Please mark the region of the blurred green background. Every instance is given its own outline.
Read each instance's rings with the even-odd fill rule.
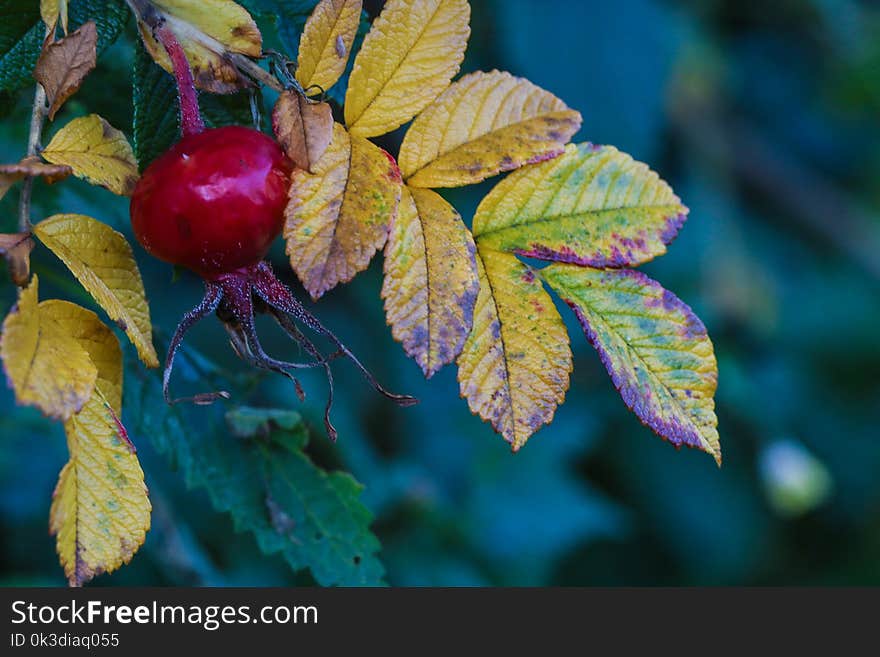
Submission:
[[[381,256],[350,284],[327,295],[311,307],[390,388],[419,396],[421,405],[401,410],[373,393],[351,366],[336,365],[338,445],[327,443],[320,424],[325,384],[318,375],[304,380],[309,399],[300,406],[289,383],[276,377],[251,379],[245,402],[301,410],[314,430],[311,453],[320,464],[347,469],[367,487],[362,497],[373,512],[389,583],[396,585],[527,585],[880,584],[880,576],[880,42],[880,6],[848,0],[776,0],[772,2],[637,0],[600,1],[474,0],[470,46],[462,71],[504,69],[552,91],[584,115],[577,141],[613,144],[659,171],[691,209],[690,219],[668,254],[643,269],[690,304],[710,329],[719,362],[718,417],[725,462],[720,471],[707,454],[675,450],[641,426],[617,395],[596,355],[570,321],[575,366],[570,390],[552,425],[543,429],[517,455],[460,400],[453,366],[426,382],[389,333],[380,300]],[[261,555],[250,533],[236,533],[228,516],[214,511],[204,490],[187,490],[181,474],[137,429],[139,418],[128,416],[154,504],[153,528],[130,566],[96,579],[95,585],[285,585],[311,582],[308,574],[292,574],[280,557]],[[50,495],[67,454],[62,429],[31,409],[15,408],[11,390],[0,393],[0,584],[64,584],[47,526]],[[134,29],[129,27],[56,121],[95,111],[130,134]],[[136,247],[162,351],[177,320],[201,295],[201,282],[184,272],[172,283],[172,270]],[[74,180],[55,186],[35,185],[34,219],[64,210],[87,213],[130,235],[126,200]],[[3,101],[0,161],[15,162],[24,151],[32,88]],[[40,247],[33,253],[43,299],[58,295],[94,307],[52,255]],[[218,322],[201,324],[189,337],[190,349],[232,373],[246,369],[233,356]],[[493,182],[447,194],[467,220]],[[0,231],[15,230],[16,190],[0,203]],[[272,256],[276,270],[304,296],[291,277],[280,243]],[[0,287],[0,311],[7,312],[16,295],[4,272]],[[175,386],[197,388],[194,371],[183,366]],[[265,345],[278,355],[291,348],[276,334]],[[195,408],[197,428],[217,411]],[[381,143],[396,150],[400,130]],[[367,2],[373,15],[382,3]]]

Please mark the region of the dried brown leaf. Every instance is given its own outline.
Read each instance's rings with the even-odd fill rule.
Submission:
[[[28,233],[12,233],[10,234],[0,234],[0,256],[6,259],[12,280],[18,287],[25,287],[30,277],[29,256],[35,244]]]
[[[34,76],[44,88],[49,104],[48,116],[51,120],[66,100],[76,92],[89,72],[95,68],[96,62],[97,30],[94,21],[89,21],[67,36],[57,41],[45,44],[34,71]]]
[[[273,130],[279,142],[293,163],[301,169],[313,171],[313,166],[327,150],[333,135],[333,122],[332,111],[328,103],[324,102],[317,103],[310,100],[295,90],[288,90],[281,94],[273,110],[272,117]]]
[[[72,170],[69,166],[44,163],[36,157],[31,156],[25,158],[18,163],[0,165],[0,199],[4,196],[12,184],[27,176],[40,176],[45,178],[46,182],[51,184],[65,178],[71,174]]]

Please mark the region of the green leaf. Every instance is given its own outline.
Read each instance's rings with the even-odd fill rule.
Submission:
[[[179,103],[174,79],[153,61],[140,41],[137,42],[133,72],[133,148],[141,171],[179,139]],[[253,123],[248,93],[239,93],[224,95],[201,93],[199,97],[200,108],[207,127],[217,127],[225,125],[247,125]]]
[[[565,264],[553,264],[541,271],[541,275],[574,311],[590,343],[594,346],[626,405],[653,431],[677,447],[684,445],[700,449],[712,455],[720,465],[721,455],[713,397],[717,386],[717,366],[712,344],[702,323],[685,303],[640,272],[629,270],[600,270]]]
[[[368,528],[373,517],[360,500],[361,485],[345,472],[326,472],[315,465],[303,451],[308,441],[308,433],[297,412],[237,407],[222,417],[218,407],[167,406],[162,399],[160,379],[134,364],[127,371],[125,407],[128,427],[134,436],[149,436],[158,450],[182,470],[187,486],[206,488],[215,509],[230,513],[237,531],[252,531],[263,553],[281,553],[293,570],[309,568],[317,582],[323,585],[381,585],[384,569],[376,554],[381,544]]]
[[[32,72],[40,53],[46,29],[40,17],[39,3],[34,0],[0,0],[0,14],[3,18],[0,27],[0,91],[13,91],[25,86],[34,84]],[[128,18],[129,11],[125,3],[112,0],[78,0],[69,4],[69,30],[73,31],[89,20],[95,20],[98,33],[97,51],[99,55],[114,42],[122,31]]]
[[[645,165],[612,147],[587,144],[567,145],[564,154],[555,159],[518,170],[499,183],[480,203],[473,221],[473,231],[480,244],[494,249],[542,259],[596,267],[617,267],[638,265],[664,253],[684,222],[688,211],[666,183]]]
[[[137,42],[133,69],[133,149],[141,172],[159,155],[168,149],[179,137],[178,99],[173,77],[169,75],[154,62],[140,41]]]

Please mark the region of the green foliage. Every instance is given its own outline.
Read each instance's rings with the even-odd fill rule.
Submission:
[[[28,0],[3,0],[0,4],[0,15],[3,19],[0,29],[0,91],[12,91],[33,83],[32,71],[39,56],[45,33],[45,26],[40,17],[39,2]],[[69,4],[69,30],[73,31],[88,20],[95,20],[98,32],[97,50],[99,55],[116,40],[124,28],[130,12],[124,3],[111,0],[78,0]]]
[[[150,438],[157,450],[171,460],[182,471],[188,486],[205,488],[215,509],[231,514],[237,531],[251,531],[264,553],[281,553],[293,570],[309,568],[316,581],[323,585],[380,585],[385,571],[376,556],[381,544],[368,528],[373,517],[359,499],[362,486],[346,473],[322,471],[305,453],[309,435],[297,412],[239,407],[231,409],[223,418],[212,408],[189,409],[189,416],[181,406],[168,407],[162,402],[160,377],[152,376],[136,365],[128,369],[125,405],[134,434]]]

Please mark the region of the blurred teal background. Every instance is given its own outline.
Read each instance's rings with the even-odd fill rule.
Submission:
[[[693,307],[709,328],[719,361],[718,417],[725,465],[719,470],[707,454],[673,450],[629,414],[581,332],[570,322],[575,364],[570,390],[552,425],[542,430],[517,455],[460,400],[453,366],[426,383],[386,328],[380,297],[381,257],[352,283],[325,296],[312,308],[390,388],[419,396],[421,405],[401,410],[373,393],[351,366],[338,364],[335,418],[340,437],[335,447],[324,440],[321,423],[324,385],[320,376],[305,379],[309,400],[300,407],[288,382],[273,377],[256,382],[247,402],[300,409],[314,429],[313,457],[325,465],[348,469],[365,486],[390,583],[397,585],[511,585],[880,584],[880,24],[878,4],[843,0],[776,0],[772,2],[637,0],[599,1],[475,0],[466,71],[497,68],[527,77],[581,111],[585,122],[576,140],[613,144],[659,171],[691,209],[690,219],[668,254],[643,268]],[[154,503],[153,528],[132,564],[94,584],[281,585],[310,582],[308,574],[293,575],[280,558],[261,556],[251,535],[235,533],[228,516],[213,511],[203,490],[187,490],[178,471],[133,430]],[[9,389],[0,392],[0,584],[64,584],[47,528],[50,495],[67,453],[61,428],[31,409],[15,408]],[[93,110],[130,134],[132,24],[57,121]],[[172,284],[172,271],[136,247],[156,325],[158,347],[163,350],[177,320],[201,295],[201,282],[184,272]],[[126,201],[75,180],[53,187],[36,184],[34,217],[80,210],[130,234]],[[17,95],[0,128],[0,160],[14,162],[24,152],[31,88]],[[52,255],[40,247],[33,254],[43,297],[64,296],[94,307]],[[206,321],[188,338],[191,349],[233,372],[245,368],[232,354],[219,323]],[[494,181],[447,194],[467,219]],[[16,191],[0,202],[0,231],[15,229]],[[15,292],[3,273],[0,310],[7,312]],[[293,285],[280,243],[273,253],[274,266]],[[279,355],[291,348],[276,334],[265,346]],[[193,373],[182,367],[176,386],[197,386]],[[395,150],[401,131],[381,141]]]

